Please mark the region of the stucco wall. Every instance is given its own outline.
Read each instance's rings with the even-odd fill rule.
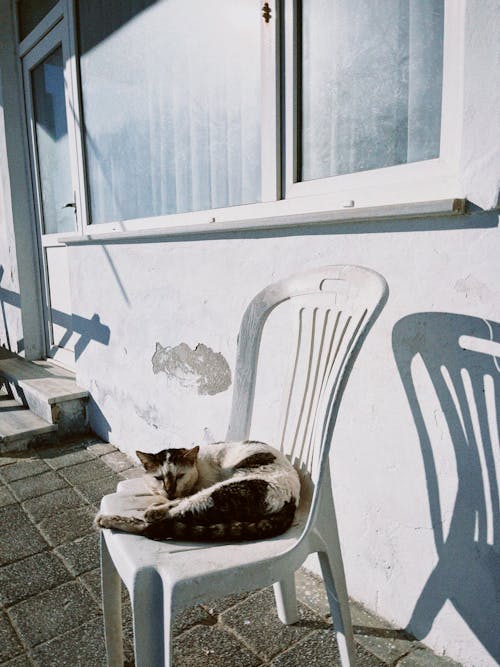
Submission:
[[[435,649],[476,667],[496,664],[490,654],[499,651],[495,634],[494,553],[490,532],[475,527],[476,511],[480,522],[488,520],[490,507],[484,508],[484,490],[488,491],[475,458],[469,460],[454,424],[453,409],[431,382],[438,382],[433,369],[445,363],[455,375],[465,363],[458,352],[449,359],[449,349],[460,333],[489,338],[486,320],[500,323],[498,271],[494,260],[500,250],[496,213],[478,214],[459,222],[451,220],[362,224],[327,229],[322,233],[235,235],[231,238],[181,239],[170,242],[75,247],[71,248],[72,284],[78,286],[77,315],[109,328],[108,346],[90,340],[77,361],[78,381],[90,390],[94,400],[93,427],[126,452],[188,443],[204,438],[204,429],[215,438],[224,438],[232,389],[213,394],[199,392],[195,376],[168,374],[151,361],[157,350],[185,343],[193,350],[199,342],[221,354],[233,369],[237,329],[246,303],[266,284],[294,272],[324,264],[351,263],[370,266],[385,276],[391,289],[389,301],[369,337],[350,380],[338,424],[332,455],[334,488],[351,594],[374,610],[404,627],[411,619],[420,596],[436,566],[441,579],[422,599],[409,628]],[[430,443],[437,459],[443,529],[451,543],[438,554],[439,530],[432,476],[426,480],[426,432],[419,420],[418,404],[424,412]],[[272,378],[268,378],[260,402],[258,437],[270,437],[276,416]],[[492,356],[476,354],[475,370],[492,375]],[[410,406],[407,393],[411,361],[418,402]],[[473,590],[463,590],[467,578]],[[493,501],[499,502],[493,485]],[[279,350],[279,340],[270,342]]]
[[[498,360],[486,353],[461,349],[475,338],[499,341],[500,303],[498,213],[477,213],[464,218],[362,223],[280,232],[175,238],[168,241],[71,247],[70,257],[76,314],[91,325],[77,355],[78,380],[93,394],[93,427],[127,452],[224,437],[232,388],[224,389],[223,360],[233,369],[237,330],[242,313],[251,297],[266,284],[297,271],[324,264],[351,263],[369,266],[386,276],[391,291],[389,301],[368,339],[350,379],[332,448],[333,479],[350,594],[372,609],[422,638],[433,648],[473,667],[493,667],[500,658],[498,639],[498,515],[498,425],[499,383]],[[498,149],[498,41],[494,18],[498,5],[494,0],[467,1],[464,52],[463,108],[456,111],[463,122],[460,165],[462,193],[485,210],[497,205],[500,168]],[[266,341],[273,349],[262,364],[267,371],[260,383],[255,436],[271,439],[277,415],[277,393],[274,367],[285,345],[276,333]],[[202,343],[207,372],[198,385],[193,351]],[[198,391],[202,385],[222,391]]]
[[[400,626],[406,626],[430,646],[472,667],[492,667],[500,658],[498,639],[498,503],[498,418],[499,362],[489,353],[461,349],[459,337],[499,341],[500,306],[498,213],[477,213],[461,218],[343,224],[289,231],[177,237],[167,240],[74,246],[69,249],[74,316],[80,336],[75,349],[78,382],[91,391],[92,428],[125,451],[147,450],[225,436],[231,396],[231,379],[239,320],[249,300],[264,286],[291,273],[326,264],[353,263],[371,267],[386,276],[391,292],[387,305],[364,346],[347,388],[332,450],[333,480],[350,595]],[[31,355],[41,348],[41,326],[36,327],[36,255],[30,231],[29,187],[21,150],[23,134],[11,28],[10,2],[0,0],[0,167],[0,264],[5,268],[0,287],[23,296],[23,332],[17,307],[6,307],[10,341],[29,340]],[[468,0],[462,109],[456,111],[463,120],[460,167],[462,194],[483,208],[493,208],[498,200],[498,55],[495,16],[499,4],[494,0]],[[277,385],[274,367],[286,345],[276,332],[267,341],[273,350],[265,359],[257,404],[256,437],[271,438],[277,415]],[[0,344],[7,342],[1,311]],[[484,395],[493,418],[482,412]],[[13,228],[16,232],[17,265],[14,257]],[[4,110],[8,127],[2,127]]]

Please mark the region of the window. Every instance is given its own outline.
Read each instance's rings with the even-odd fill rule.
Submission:
[[[260,51],[260,22],[256,0],[193,0],[143,1],[105,4],[99,0],[86,0],[78,3],[81,79],[91,217],[93,224],[258,202],[261,197],[260,155],[261,151],[260,120],[261,115]]]
[[[375,169],[439,157],[441,110],[444,0],[385,0],[381,2],[361,2],[357,0],[304,0],[302,4],[301,95],[301,156],[299,180],[303,181]]]
[[[345,218],[345,208],[363,209],[430,202],[427,213],[462,195],[458,172],[460,141],[464,2],[460,0],[235,0],[133,0],[111,3],[100,0],[60,0],[49,13],[52,21],[66,21],[75,58],[70,59],[73,84],[67,89],[80,131],[76,134],[81,178],[83,230],[89,232],[127,231],[212,222],[262,221],[302,216],[301,221]],[[39,24],[24,41],[24,49],[37,31],[42,34]]]

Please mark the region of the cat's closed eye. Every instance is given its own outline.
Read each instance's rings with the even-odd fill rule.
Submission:
[[[157,481],[161,481],[163,480],[163,476],[161,475],[155,475],[154,477]]]

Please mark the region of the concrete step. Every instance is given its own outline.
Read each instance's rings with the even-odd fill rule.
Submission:
[[[28,361],[4,349],[0,349],[0,381],[3,381],[11,397],[21,404],[27,407],[32,413],[51,425],[57,425],[59,437],[65,437],[72,434],[85,433],[88,429],[87,408],[88,392],[79,387],[76,383],[74,373],[49,361]]]
[[[30,411],[27,407],[20,404],[6,394],[0,393],[0,453],[7,453],[23,451],[34,445],[51,442],[58,429],[57,424],[50,424]]]

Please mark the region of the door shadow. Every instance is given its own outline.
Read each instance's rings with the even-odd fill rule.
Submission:
[[[500,565],[499,542],[500,523],[498,475],[500,471],[499,435],[500,381],[500,324],[479,318],[447,313],[431,312],[409,315],[398,322],[393,331],[393,350],[418,433],[426,478],[429,507],[438,561],[423,587],[406,629],[420,639],[428,634],[436,617],[447,600],[452,604],[487,651],[496,659],[500,659],[500,645],[498,628],[500,593]],[[433,434],[432,420],[424,418],[432,414],[434,419],[444,418],[452,445],[447,456],[442,432]],[[451,515],[443,510],[454,483],[457,489]],[[414,378],[419,367],[434,390],[422,390],[422,384]],[[456,479],[450,477],[452,451],[455,459]]]
[[[91,342],[98,342],[107,347],[109,343],[111,333],[109,327],[101,322],[99,314],[95,312],[90,319],[72,313],[68,313],[52,308],[51,313],[53,322],[66,330],[61,339],[60,345],[64,346],[75,332],[79,337],[74,347],[75,361],[79,358]],[[0,286],[0,308],[1,320],[5,333],[5,341],[8,351],[13,350],[9,336],[9,326],[5,304],[21,309],[21,303],[20,294]],[[4,268],[0,263],[0,284],[4,274]],[[23,341],[17,341],[17,351],[21,351]]]

